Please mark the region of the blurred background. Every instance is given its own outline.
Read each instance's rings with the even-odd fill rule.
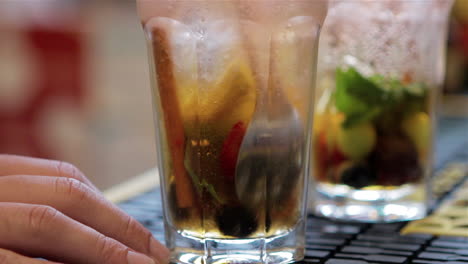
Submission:
[[[133,0],[110,1],[56,0],[0,0],[0,152],[63,160],[73,163],[103,190],[156,166],[153,120],[145,42]],[[443,89],[444,95],[443,115],[461,115],[468,103],[468,0],[457,0],[452,17],[447,65],[447,82]]]
[[[136,12],[134,1],[128,0],[116,1],[42,0],[0,0],[0,153],[7,153],[65,160],[75,164],[99,187],[103,189],[153,167],[156,161],[154,141],[154,134],[145,41]]]

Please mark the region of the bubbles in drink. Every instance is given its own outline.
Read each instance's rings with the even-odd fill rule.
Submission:
[[[282,234],[294,228],[301,217],[303,190],[306,132],[307,121],[313,83],[315,53],[318,31],[318,22],[305,14],[301,6],[279,1],[190,1],[182,5],[174,4],[172,11],[143,20],[152,45],[154,67],[155,91],[160,118],[159,131],[163,146],[162,158],[164,173],[164,188],[168,193],[166,200],[170,209],[167,214],[171,224],[176,230],[198,237],[227,238],[261,237]],[[269,143],[259,148],[242,149],[246,137],[252,138],[265,132],[273,135]],[[264,173],[249,173],[242,178],[239,171],[238,158],[245,158],[249,168],[261,168]],[[262,123],[254,115],[259,112],[266,112],[262,117],[268,127],[276,129],[248,131],[253,122]],[[264,149],[275,151],[290,150],[278,155]],[[239,187],[244,179],[249,187]],[[265,180],[265,185],[257,183]],[[260,105],[268,106],[261,110]]]

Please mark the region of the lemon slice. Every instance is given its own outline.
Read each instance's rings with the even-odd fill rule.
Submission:
[[[255,107],[256,93],[255,82],[252,71],[246,60],[236,59],[227,67],[225,72],[213,86],[202,92],[200,99],[200,122],[215,124],[220,134],[227,133],[234,124],[241,121],[247,124],[251,119]]]
[[[222,136],[228,133],[232,126],[237,122],[242,121],[247,125],[252,116],[255,107],[256,93],[255,82],[252,71],[246,60],[238,59],[234,59],[227,67],[219,79],[206,87],[201,87],[200,83],[194,83],[186,82],[187,87],[182,87],[178,88],[185,93],[180,95],[182,114],[183,115],[185,131],[189,137],[196,135],[201,126],[205,127],[208,126],[215,130],[216,134]]]
[[[418,112],[410,115],[406,117],[403,121],[401,125],[402,129],[407,136],[412,140],[416,147],[420,155],[425,156],[430,147],[431,137],[431,120],[427,113],[423,112]]]
[[[341,113],[332,113],[329,111],[324,112],[320,113],[319,112],[315,113],[314,118],[313,135],[317,136],[321,133],[326,133],[326,137],[327,149],[332,150],[337,143],[338,139],[338,133],[341,128],[341,124],[344,119],[344,115]]]

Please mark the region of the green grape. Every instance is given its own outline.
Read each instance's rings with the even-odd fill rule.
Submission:
[[[431,139],[431,124],[429,116],[424,112],[418,112],[410,115],[405,118],[402,123],[402,127],[401,127],[405,134],[409,137],[416,147],[419,153],[422,154],[428,151]]]
[[[355,160],[359,160],[363,158],[372,151],[376,143],[376,131],[371,123],[361,123],[348,128],[340,127],[337,134],[337,142],[338,147],[345,155],[351,159]]]

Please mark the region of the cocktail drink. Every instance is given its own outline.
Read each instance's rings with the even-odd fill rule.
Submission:
[[[326,13],[326,1],[249,1],[245,0],[219,1],[139,0],[139,9],[148,42],[157,129],[157,139],[166,228],[166,242],[172,253],[172,260],[178,263],[285,263],[302,259],[304,252],[304,229],[309,145],[317,47],[320,25]]]
[[[448,0],[384,1],[334,1],[330,7],[330,12],[322,35],[319,85],[320,93],[316,106],[313,139],[313,176],[317,184],[313,209],[316,213],[330,217],[366,221],[397,221],[421,218],[426,214],[427,198],[426,187],[432,164],[435,96],[443,81],[444,71],[444,53],[448,12],[452,2]],[[353,11],[358,16],[345,16]]]

